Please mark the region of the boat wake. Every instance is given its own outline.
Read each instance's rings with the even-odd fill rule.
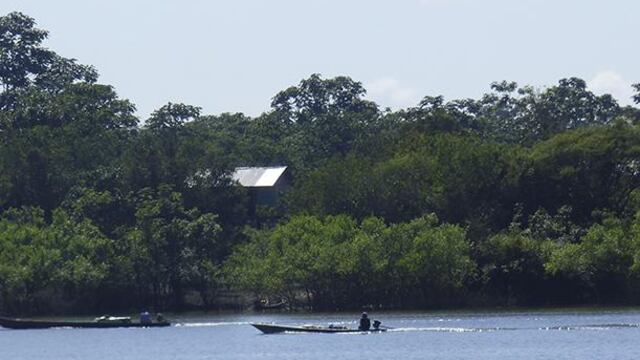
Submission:
[[[248,325],[251,323],[247,322],[204,322],[190,323],[186,322],[188,323],[181,323],[174,325],[177,327],[207,327],[228,326],[244,325]]]
[[[510,330],[517,330],[514,328],[502,328],[498,327],[478,328],[449,327],[408,327],[404,328],[395,328],[387,330],[390,332],[440,332],[457,333],[490,332]]]
[[[538,330],[545,330],[568,331],[601,331],[617,329],[632,328],[640,328],[640,324],[632,324],[623,323],[619,324],[602,324],[580,325],[564,326],[542,327]]]
[[[525,330],[529,331],[533,330],[552,331],[603,331],[619,329],[640,328],[640,324],[622,323],[618,324],[599,324],[577,325],[548,326],[546,327],[487,327],[477,328],[455,327],[404,327],[390,328],[387,332],[435,332],[458,333],[477,333],[486,332],[509,331]]]

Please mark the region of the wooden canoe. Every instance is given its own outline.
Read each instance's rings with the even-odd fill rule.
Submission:
[[[289,332],[318,333],[354,333],[383,332],[387,330],[383,328],[374,329],[374,328],[367,331],[363,331],[355,328],[337,327],[328,326],[326,327],[314,325],[294,326],[279,325],[273,324],[252,323],[251,325],[266,334],[271,334]]]
[[[75,328],[133,328],[162,327],[171,326],[170,322],[155,322],[151,323],[129,322],[108,322],[86,321],[56,321],[34,320],[0,317],[0,326],[11,329],[40,329],[66,327]]]

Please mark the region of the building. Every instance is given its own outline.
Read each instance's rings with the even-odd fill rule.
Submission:
[[[232,175],[232,179],[237,182],[243,187],[248,189],[250,200],[249,207],[250,215],[255,216],[258,209],[265,207],[276,207],[282,195],[290,183],[290,177],[287,170],[287,166],[278,166],[274,167],[237,167]]]

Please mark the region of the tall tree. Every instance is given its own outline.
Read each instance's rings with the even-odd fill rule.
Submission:
[[[307,79],[302,80],[298,86],[293,86],[279,93],[273,98],[272,105],[278,120],[286,124],[295,124],[294,143],[291,150],[294,158],[299,158],[298,163],[301,167],[312,167],[335,154],[345,154],[351,150],[356,142],[365,135],[369,123],[377,118],[378,114],[377,106],[373,103],[364,99],[366,91],[361,84],[347,77],[341,76],[330,79],[322,79],[319,74],[313,74]]]
[[[42,46],[48,32],[35,27],[34,19],[20,13],[11,13],[0,18],[0,83],[2,87],[0,94],[0,183],[0,206],[40,205],[49,214],[60,202],[71,187],[80,182],[92,183],[104,179],[106,173],[114,173],[114,162],[124,147],[124,143],[137,125],[137,120],[133,114],[135,108],[130,102],[118,98],[112,87],[96,84],[97,73],[92,67],[76,64],[75,60],[64,58]]]
[[[536,114],[538,126],[535,130],[539,132],[539,136],[543,139],[568,129],[573,129],[586,126],[608,124],[618,115],[620,108],[615,100],[610,94],[597,96],[587,89],[586,82],[578,78],[560,79],[558,86],[550,88],[541,94],[539,107]]]
[[[47,31],[36,28],[35,19],[18,12],[13,12],[5,16],[0,17],[0,84],[3,90],[0,94],[0,109],[5,110],[14,106],[16,93],[20,90],[24,91],[32,86],[54,92],[75,81],[95,82],[97,78],[97,73],[92,67],[76,64],[75,60],[61,57],[54,52],[44,47],[42,43],[48,36]]]

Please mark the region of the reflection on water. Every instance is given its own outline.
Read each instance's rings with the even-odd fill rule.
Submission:
[[[360,359],[364,358],[405,359],[494,359],[498,358],[539,359],[636,359],[640,354],[640,311],[633,310],[591,311],[515,312],[473,313],[375,313],[370,315],[390,328],[386,333],[320,334],[285,333],[278,335],[264,335],[249,325],[254,322],[290,325],[314,324],[356,327],[359,314],[279,314],[173,315],[172,320],[177,324],[169,328],[147,329],[92,329],[0,330],[1,359],[63,359],[104,360],[116,358],[123,360],[145,358],[164,360],[201,359],[254,359],[266,360],[301,359]]]

